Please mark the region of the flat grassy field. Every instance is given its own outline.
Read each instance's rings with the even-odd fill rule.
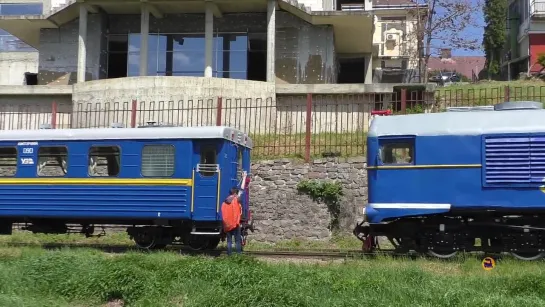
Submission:
[[[252,159],[257,160],[281,158],[287,158],[304,159],[306,147],[306,137],[304,133],[297,134],[261,134],[250,135],[255,145],[252,151]],[[324,154],[334,154],[343,157],[351,157],[364,155],[366,149],[365,147],[367,135],[364,131],[349,133],[326,133],[312,134],[310,140],[310,154],[311,158],[322,158]]]
[[[445,106],[475,106],[492,105],[506,101],[506,96],[505,87],[509,86],[509,100],[514,101],[532,100],[533,101],[545,102],[545,82],[541,81],[537,81],[523,80],[525,81],[501,82],[489,82],[485,81],[475,84],[466,84],[441,87],[437,89],[436,96]]]
[[[169,252],[148,254],[132,253],[112,255],[90,250],[71,250],[49,251],[33,248],[10,248],[0,247],[0,306],[71,306],[75,307],[94,306],[114,307],[125,306],[209,306],[213,307],[262,306],[452,306],[545,306],[545,266],[544,262],[524,263],[507,260],[499,262],[493,271],[483,271],[479,258],[461,258],[451,262],[434,261],[421,259],[415,260],[393,259],[385,257],[373,260],[348,260],[342,263],[282,262],[273,263],[242,256],[212,258],[177,255]]]

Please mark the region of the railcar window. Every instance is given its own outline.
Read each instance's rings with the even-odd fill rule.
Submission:
[[[381,159],[384,164],[406,164],[414,162],[414,147],[412,143],[408,142],[400,142],[398,143],[393,143],[385,144],[381,146]]]
[[[17,149],[14,147],[0,147],[0,177],[8,177],[15,176],[17,169]]]
[[[142,156],[142,165],[141,163],[142,171],[142,175],[146,177],[171,177],[174,173],[175,151],[174,146],[170,145],[147,145],[143,147]]]
[[[216,150],[214,146],[204,146],[201,148],[200,159],[200,164],[205,165],[212,165],[217,164],[216,154]],[[206,171],[202,171],[200,175],[207,176],[212,176],[216,173],[214,172]]]
[[[120,169],[120,150],[118,146],[94,146],[90,148],[89,155],[89,163],[88,167],[90,176],[110,177],[114,177],[119,175]]]
[[[68,153],[66,147],[57,146],[55,147],[40,147],[38,153],[38,164],[37,175],[47,177],[61,177],[65,176],[67,172]]]

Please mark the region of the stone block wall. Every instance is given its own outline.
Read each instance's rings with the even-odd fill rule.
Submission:
[[[326,240],[332,235],[328,227],[331,220],[326,204],[313,201],[308,195],[299,193],[297,189],[297,184],[304,179],[333,180],[342,182],[344,196],[341,203],[340,225],[342,230],[347,231],[352,230],[367,201],[367,178],[365,169],[366,163],[363,157],[354,158],[332,158],[315,160],[310,163],[299,162],[289,159],[283,159],[271,161],[257,161],[252,164],[252,180],[250,186],[250,199],[256,232],[250,234],[250,240],[261,242],[274,242],[284,240],[296,239]]]

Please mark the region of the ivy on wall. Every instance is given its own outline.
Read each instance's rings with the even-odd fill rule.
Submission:
[[[339,229],[340,202],[343,195],[343,192],[341,183],[332,181],[307,180],[303,180],[298,183],[297,188],[298,192],[303,193],[311,197],[315,201],[321,202],[325,203],[331,216],[330,229]]]

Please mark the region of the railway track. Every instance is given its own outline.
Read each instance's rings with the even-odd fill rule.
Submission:
[[[350,259],[373,258],[379,255],[398,256],[408,257],[412,255],[402,255],[396,254],[391,250],[384,250],[372,253],[365,253],[360,250],[346,250],[342,251],[338,250],[331,251],[325,250],[245,250],[242,254],[263,258],[286,258],[330,260],[331,259]],[[36,247],[51,250],[66,248],[75,248],[96,249],[107,253],[148,252],[155,252],[153,251],[144,251],[132,245],[87,244],[65,243],[43,243],[39,244],[33,243],[27,243],[11,242],[4,245],[8,247]],[[184,255],[196,255],[217,256],[226,255],[226,250],[222,249],[218,249],[209,251],[201,251],[179,246],[168,246],[161,251],[169,251],[178,252]]]

